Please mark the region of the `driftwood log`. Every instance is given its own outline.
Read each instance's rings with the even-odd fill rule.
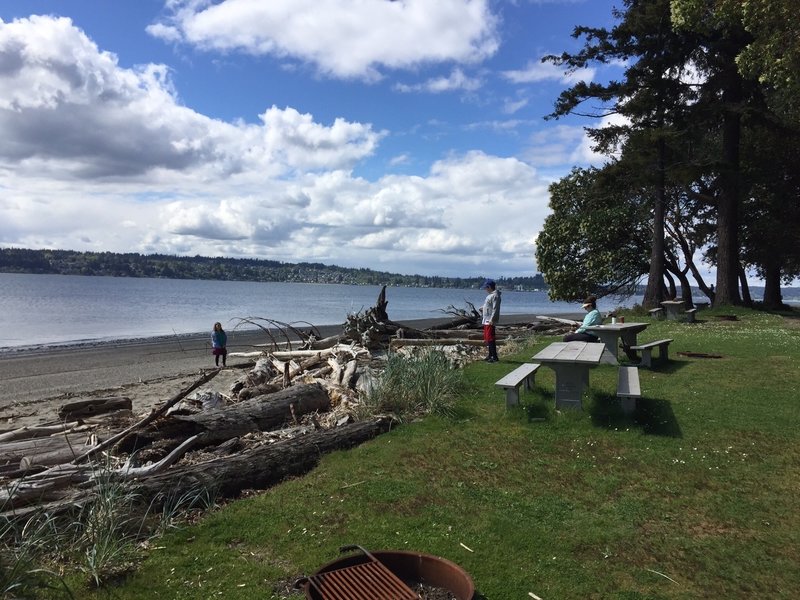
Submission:
[[[117,444],[124,440],[134,432],[139,430],[165,413],[173,406],[179,402],[190,393],[202,385],[214,378],[220,371],[215,370],[205,373],[193,383],[176,394],[163,405],[157,409],[153,410],[148,416],[126,429],[112,436],[106,440],[75,458],[72,463],[77,464],[90,458],[96,453],[100,452]]]
[[[265,489],[288,477],[306,473],[316,466],[322,455],[336,450],[351,448],[388,431],[394,422],[390,417],[379,417],[374,419],[340,426],[332,429],[314,431],[289,439],[250,448],[238,453],[195,464],[174,466],[164,472],[128,482],[129,489],[140,498],[145,506],[158,507],[167,499],[163,495],[208,490],[220,497],[233,498],[246,489]],[[62,465],[51,470],[49,478],[41,476],[0,491],[0,505],[6,510],[0,514],[0,519],[26,518],[35,510],[43,509],[52,515],[68,513],[83,506],[93,498],[94,490],[74,489],[73,484],[87,481],[91,475],[91,467],[87,465]],[[128,478],[124,469],[117,476],[124,480]]]
[[[266,431],[277,428],[290,421],[296,416],[319,411],[327,411],[330,407],[330,399],[325,390],[319,384],[301,384],[273,393],[256,397],[217,409],[190,415],[171,415],[167,418],[151,424],[148,428],[138,432],[132,446],[125,445],[121,449],[128,451],[140,448],[156,441],[169,445],[167,441],[171,439],[179,443],[189,437],[201,434],[196,444],[199,447],[218,443],[253,432]]]
[[[84,432],[26,439],[6,442],[0,445],[0,463],[6,470],[9,468],[26,470],[36,465],[49,465],[70,461],[87,450],[86,444],[89,437],[88,433]]]
[[[390,340],[390,348],[409,346],[422,346],[426,347],[437,346],[464,345],[462,346],[482,346],[486,343],[482,340],[476,339],[467,339],[463,338],[457,339],[448,339],[444,338],[430,339],[404,339],[394,339]]]
[[[321,456],[335,450],[351,448],[371,439],[389,430],[393,421],[385,416],[377,419],[349,424],[331,429],[317,431],[286,440],[249,449],[237,454],[189,466],[178,465],[161,474],[155,475],[132,484],[132,492],[153,500],[158,507],[158,500],[165,490],[181,493],[206,489],[213,491],[223,497],[234,497],[246,489],[265,489],[288,477],[306,473],[316,466]]]
[[[391,321],[386,310],[388,303],[386,299],[386,286],[382,286],[381,290],[374,306],[363,312],[348,315],[343,327],[343,336],[347,339],[360,344],[366,348],[374,348],[378,346],[385,346],[391,338],[398,336],[398,332],[402,337],[424,338],[430,335],[424,331],[419,330]]]
[[[63,405],[58,409],[58,417],[62,420],[70,420],[79,419],[118,410],[128,410],[132,409],[132,402],[130,398],[126,397],[107,397],[101,398],[79,401]]]

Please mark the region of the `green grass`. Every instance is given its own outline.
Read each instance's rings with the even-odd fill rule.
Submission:
[[[541,338],[497,364],[475,363],[464,370],[466,388],[450,417],[434,416],[407,423],[359,448],[326,456],[314,472],[215,510],[199,522],[154,540],[138,571],[117,585],[92,592],[78,576],[66,578],[77,598],[301,598],[290,583],[338,556],[338,546],[357,543],[371,549],[410,549],[446,557],[470,572],[480,596],[490,600],[527,598],[530,591],[543,598],[792,598],[800,587],[800,368],[800,321],[797,314],[779,315],[729,308],[740,320],[728,323],[711,319],[712,311],[700,311],[698,323],[653,322],[639,339],[673,338],[669,363],[639,370],[644,397],[632,418],[622,414],[614,399],[616,368],[607,364],[593,370],[583,412],[554,411],[552,374],[548,368],[539,369],[535,391],[522,394],[522,406],[507,411],[503,393],[492,384],[555,338]],[[720,354],[720,359],[681,358],[680,351]]]

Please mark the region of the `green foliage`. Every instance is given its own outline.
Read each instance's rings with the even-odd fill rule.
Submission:
[[[367,395],[365,402],[365,412],[372,414],[390,413],[403,420],[426,414],[445,416],[451,416],[456,401],[463,386],[463,374],[461,370],[453,368],[445,355],[439,351],[427,349],[417,355],[410,357],[396,353],[390,355],[385,368],[375,385]]]
[[[601,178],[601,172],[595,169],[574,169],[570,174],[550,186],[550,207],[552,212],[546,219],[542,230],[537,240],[536,255],[537,264],[545,275],[549,288],[549,295],[552,300],[573,300],[585,297],[590,292],[599,296],[631,293],[641,276],[647,272],[648,264],[650,231],[641,216],[641,210],[647,212],[646,201],[634,192],[623,188],[624,178]]]

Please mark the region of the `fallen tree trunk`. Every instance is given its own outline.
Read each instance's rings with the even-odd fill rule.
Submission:
[[[409,346],[444,346],[453,345],[482,346],[486,344],[483,340],[473,339],[466,339],[462,338],[454,339],[438,338],[440,339],[394,339],[390,340],[390,348]],[[498,342],[502,341],[498,337]]]
[[[86,451],[87,432],[81,433],[71,433],[46,437],[39,437],[9,442],[0,445],[0,464],[19,463],[23,457],[63,451],[71,455],[69,460]]]
[[[55,434],[67,432],[78,425],[77,420],[76,422],[60,423],[62,424],[39,426],[28,426],[16,429],[0,434],[0,444],[13,441],[43,437],[47,437]]]
[[[562,324],[566,325],[575,326],[580,326],[581,322],[573,320],[550,316],[536,316],[536,319],[546,321],[551,321]]]
[[[58,416],[62,421],[70,419],[78,419],[122,409],[132,409],[132,402],[130,398],[126,397],[106,397],[74,402],[63,405],[58,409]]]
[[[225,498],[233,498],[246,489],[265,489],[288,477],[306,473],[318,464],[321,455],[340,449],[351,448],[388,431],[393,421],[386,416],[374,420],[359,422],[331,429],[317,431],[272,444],[259,446],[240,453],[198,464],[174,467],[168,471],[131,484],[131,492],[152,501],[157,508],[166,489],[173,494],[181,494],[194,491],[210,490]]]
[[[154,410],[145,418],[126,429],[112,436],[105,441],[75,458],[72,462],[74,464],[79,464],[97,453],[122,441],[134,432],[140,429],[160,416],[166,413],[172,406],[176,404],[195,389],[203,385],[215,377],[219,373],[219,369],[205,373],[192,384],[179,392],[159,408]]]
[[[359,422],[325,430],[318,430],[289,439],[254,447],[238,454],[221,457],[203,463],[172,467],[165,472],[127,482],[128,489],[139,496],[149,509],[162,507],[167,495],[208,490],[223,498],[234,498],[246,489],[265,489],[290,476],[302,475],[314,468],[323,454],[356,446],[388,431],[394,422],[390,417],[380,417],[373,420]],[[79,465],[62,465],[24,485],[0,491],[0,503],[6,510],[0,514],[0,519],[23,519],[44,507],[49,515],[56,516],[78,510],[93,499],[94,491],[85,489],[91,467]],[[80,491],[69,485],[84,482]],[[119,476],[125,480],[127,474],[123,470]]]
[[[134,447],[138,448],[158,440],[163,441],[169,439],[183,440],[194,435],[203,434],[197,443],[198,446],[211,445],[252,432],[265,431],[279,427],[296,416],[330,409],[330,399],[320,384],[305,384],[290,387],[277,392],[252,398],[223,408],[191,415],[171,415],[168,420],[156,423],[146,430],[138,433]]]

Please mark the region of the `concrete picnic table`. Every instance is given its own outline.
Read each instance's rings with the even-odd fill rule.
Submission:
[[[573,341],[574,342],[554,342],[534,356],[533,360],[553,369],[555,373],[555,400],[556,408],[564,407],[582,409],[581,405],[583,393],[589,384],[589,371],[591,367],[598,365],[605,348],[604,344]]]
[[[637,335],[642,331],[648,327],[648,323],[615,323],[603,325],[591,326],[585,328],[588,332],[597,336],[605,346],[607,351],[602,358],[602,362],[612,364],[618,364],[618,340],[621,338],[624,344],[628,346],[633,346],[637,345]]]
[[[665,301],[660,303],[665,312],[665,316],[667,320],[678,320],[685,310],[685,305],[683,301],[673,300]]]

